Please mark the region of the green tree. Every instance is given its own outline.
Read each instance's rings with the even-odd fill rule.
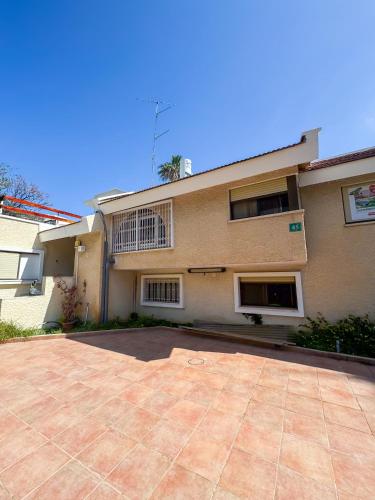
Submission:
[[[177,180],[180,178],[180,163],[182,156],[180,155],[172,155],[171,160],[162,164],[158,168],[158,174],[163,182],[169,182]]]

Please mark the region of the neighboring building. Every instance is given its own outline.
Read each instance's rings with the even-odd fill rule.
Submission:
[[[96,201],[100,211],[73,224],[41,231],[38,238],[44,245],[76,245],[75,272],[79,285],[86,281],[90,318],[97,319],[105,314],[107,289],[108,317],[127,317],[132,311],[178,321],[205,320],[226,323],[243,323],[247,321],[242,313],[261,313],[265,323],[298,325],[308,316],[316,316],[319,311],[332,321],[350,314],[374,314],[375,280],[375,148],[323,160],[318,159],[318,128],[303,134],[298,143],[135,193],[111,193]],[[104,263],[106,233],[109,247],[107,280]],[[103,217],[107,231],[103,230]]]
[[[48,321],[55,321],[61,317],[61,298],[59,292],[55,288],[55,276],[63,276],[66,281],[72,282],[74,266],[74,240],[56,241],[42,243],[39,237],[41,231],[51,228],[51,224],[4,214],[0,213],[0,320],[12,321],[24,326],[39,326]],[[30,286],[35,283],[40,295],[30,296]]]

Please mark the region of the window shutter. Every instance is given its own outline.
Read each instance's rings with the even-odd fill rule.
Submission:
[[[240,187],[232,189],[230,192],[230,201],[238,201],[246,199],[269,195],[276,193],[283,192],[287,191],[287,182],[286,177],[282,177],[284,178],[272,179],[272,180]]]
[[[261,277],[241,277],[240,280],[241,282],[250,283],[271,283],[269,284],[276,283],[295,283],[295,277],[293,276],[279,276],[265,277],[259,276]]]
[[[8,252],[0,251],[0,280],[18,280],[18,274],[20,254],[15,252]]]

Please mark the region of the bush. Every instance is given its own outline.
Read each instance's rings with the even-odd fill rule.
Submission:
[[[317,319],[307,318],[307,322],[303,325],[296,339],[297,345],[305,347],[327,351],[336,351],[336,341],[340,341],[340,352],[348,354],[371,357],[375,357],[375,323],[371,321],[368,316],[360,317],[351,315],[334,323],[328,322],[322,315],[318,315]]]
[[[161,319],[154,318],[153,316],[141,316],[135,313],[132,313],[128,320],[117,318],[104,323],[87,322],[85,323],[81,322],[75,325],[71,332],[82,332],[131,328],[140,328],[158,326],[178,327],[180,324]],[[26,337],[34,335],[41,335],[55,333],[61,333],[61,328],[23,328],[14,323],[9,322],[0,321],[0,342],[1,342],[7,339],[18,337]],[[193,326],[189,323],[183,323],[187,326]]]
[[[0,342],[5,341],[3,340],[19,337],[27,337],[35,335],[40,335],[47,334],[45,330],[37,328],[25,328],[21,327],[14,322],[10,322],[0,321]]]
[[[180,324],[163,319],[154,318],[153,316],[143,316],[136,313],[132,313],[127,320],[116,318],[112,320],[108,321],[104,323],[98,323],[92,322],[80,323],[74,327],[72,331],[76,332],[79,331],[87,331],[106,330],[128,328],[141,328],[148,327],[161,326],[178,327]]]

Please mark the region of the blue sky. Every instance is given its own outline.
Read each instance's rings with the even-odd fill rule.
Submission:
[[[371,0],[258,1],[246,0],[137,0],[51,0],[0,0],[0,159],[48,193],[54,206],[83,214],[89,211],[82,202],[93,194],[114,187],[133,191],[159,182],[151,167],[153,107],[136,99],[156,97],[175,103],[173,109],[161,116],[160,129],[171,129],[158,143],[157,159],[160,164],[176,153],[192,159],[194,172],[204,170],[299,140],[301,131],[321,126],[320,148],[322,157],[375,145],[375,2]]]

